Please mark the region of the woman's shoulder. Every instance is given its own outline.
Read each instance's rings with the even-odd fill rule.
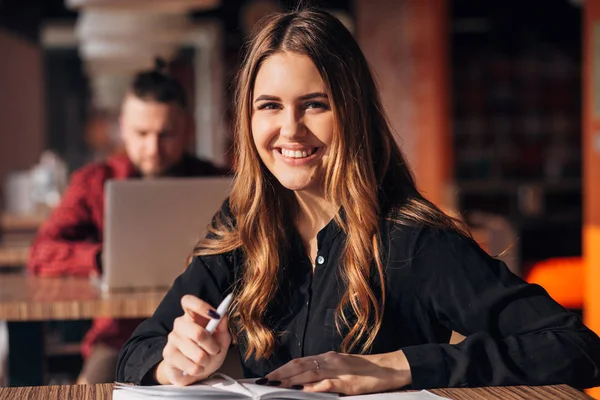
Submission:
[[[503,267],[500,261],[487,254],[473,238],[457,229],[437,227],[427,223],[409,223],[401,220],[387,221],[388,231],[388,252],[389,262],[396,264],[401,262],[417,275],[425,279],[431,279],[434,275],[438,279],[453,279],[459,276],[478,276],[482,274],[488,274],[497,275]]]
[[[421,222],[403,218],[402,216],[394,215],[385,219],[382,235],[382,239],[389,244],[391,253],[400,252],[404,256],[412,258],[429,255],[435,255],[439,257],[447,256],[466,247],[469,248],[478,248],[478,245],[466,234],[457,229],[450,227],[439,227],[423,221]]]
[[[454,232],[450,230],[437,227],[430,223],[423,221],[419,221],[403,215],[399,213],[393,213],[384,218],[382,230],[382,234],[388,236],[390,240],[398,241],[421,242],[419,241],[434,239],[436,240],[446,235],[453,235]]]

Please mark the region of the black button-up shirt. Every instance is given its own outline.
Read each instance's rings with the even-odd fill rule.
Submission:
[[[502,262],[490,257],[471,240],[454,232],[437,230],[429,227],[410,227],[386,220],[381,226],[386,285],[386,298],[383,322],[371,349],[374,354],[403,350],[410,364],[413,388],[507,385],[536,385],[565,383],[580,387],[600,386],[600,338],[583,325],[579,317],[567,311],[550,298],[541,287],[528,284],[511,273]],[[273,355],[267,359],[250,359],[242,364],[246,377],[263,376],[294,358],[340,350],[342,339],[335,326],[335,311],[346,288],[340,276],[340,255],[347,236],[332,220],[317,236],[318,252],[313,268],[298,234],[292,232],[289,246],[283,251],[278,293],[265,312],[266,321],[278,335],[278,343]],[[183,314],[179,299],[185,294],[193,294],[216,307],[225,295],[231,291],[241,271],[243,257],[240,250],[221,255],[197,257],[176,281],[152,317],[141,324],[121,351],[117,371],[117,380],[139,384],[151,381],[150,373],[159,361],[175,318]],[[457,345],[448,344],[452,329],[468,337]],[[380,293],[375,277],[373,283],[375,295]],[[240,352],[245,350],[244,340],[239,340]]]

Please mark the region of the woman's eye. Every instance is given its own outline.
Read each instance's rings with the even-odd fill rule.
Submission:
[[[279,105],[276,103],[262,103],[264,104],[260,104],[258,108],[260,110],[274,110],[279,108]]]
[[[310,102],[305,104],[305,109],[327,109],[329,108],[325,103],[319,102]]]

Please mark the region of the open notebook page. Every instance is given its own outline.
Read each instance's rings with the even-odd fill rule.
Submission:
[[[263,400],[289,400],[332,400],[338,397],[338,394],[326,393],[313,393],[254,384],[254,379],[237,381],[223,374],[217,374],[211,378],[198,384],[182,387],[170,385],[146,386],[137,386],[117,384],[113,392],[113,400],[149,400],[163,398],[169,398],[181,400],[212,400],[241,400],[246,399]],[[401,393],[395,392],[356,396],[345,396],[344,399],[351,400],[431,400],[443,398],[425,391],[418,392],[407,392]]]
[[[255,379],[237,381],[223,374],[215,374],[213,378],[201,382],[197,384],[183,387],[171,385],[141,386],[135,386],[117,383],[113,392],[113,400],[129,400],[163,398],[170,398],[182,400],[212,399],[219,400],[235,400],[242,399],[267,400],[272,399],[295,400],[332,400],[338,397],[338,394],[326,393],[312,393],[289,389],[254,384]]]

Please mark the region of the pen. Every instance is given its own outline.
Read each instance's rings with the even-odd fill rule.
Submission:
[[[228,310],[232,302],[233,298],[233,294],[231,293],[224,298],[217,308],[216,313],[222,318]],[[205,329],[211,334],[212,334],[220,322],[222,320],[220,319],[210,319]],[[186,371],[181,371],[184,376],[188,375]]]
[[[224,316],[228,310],[233,298],[233,293],[229,293],[223,300],[219,305],[216,311],[220,317]],[[218,325],[221,319],[211,319],[208,323],[206,327],[207,331],[212,334]]]

